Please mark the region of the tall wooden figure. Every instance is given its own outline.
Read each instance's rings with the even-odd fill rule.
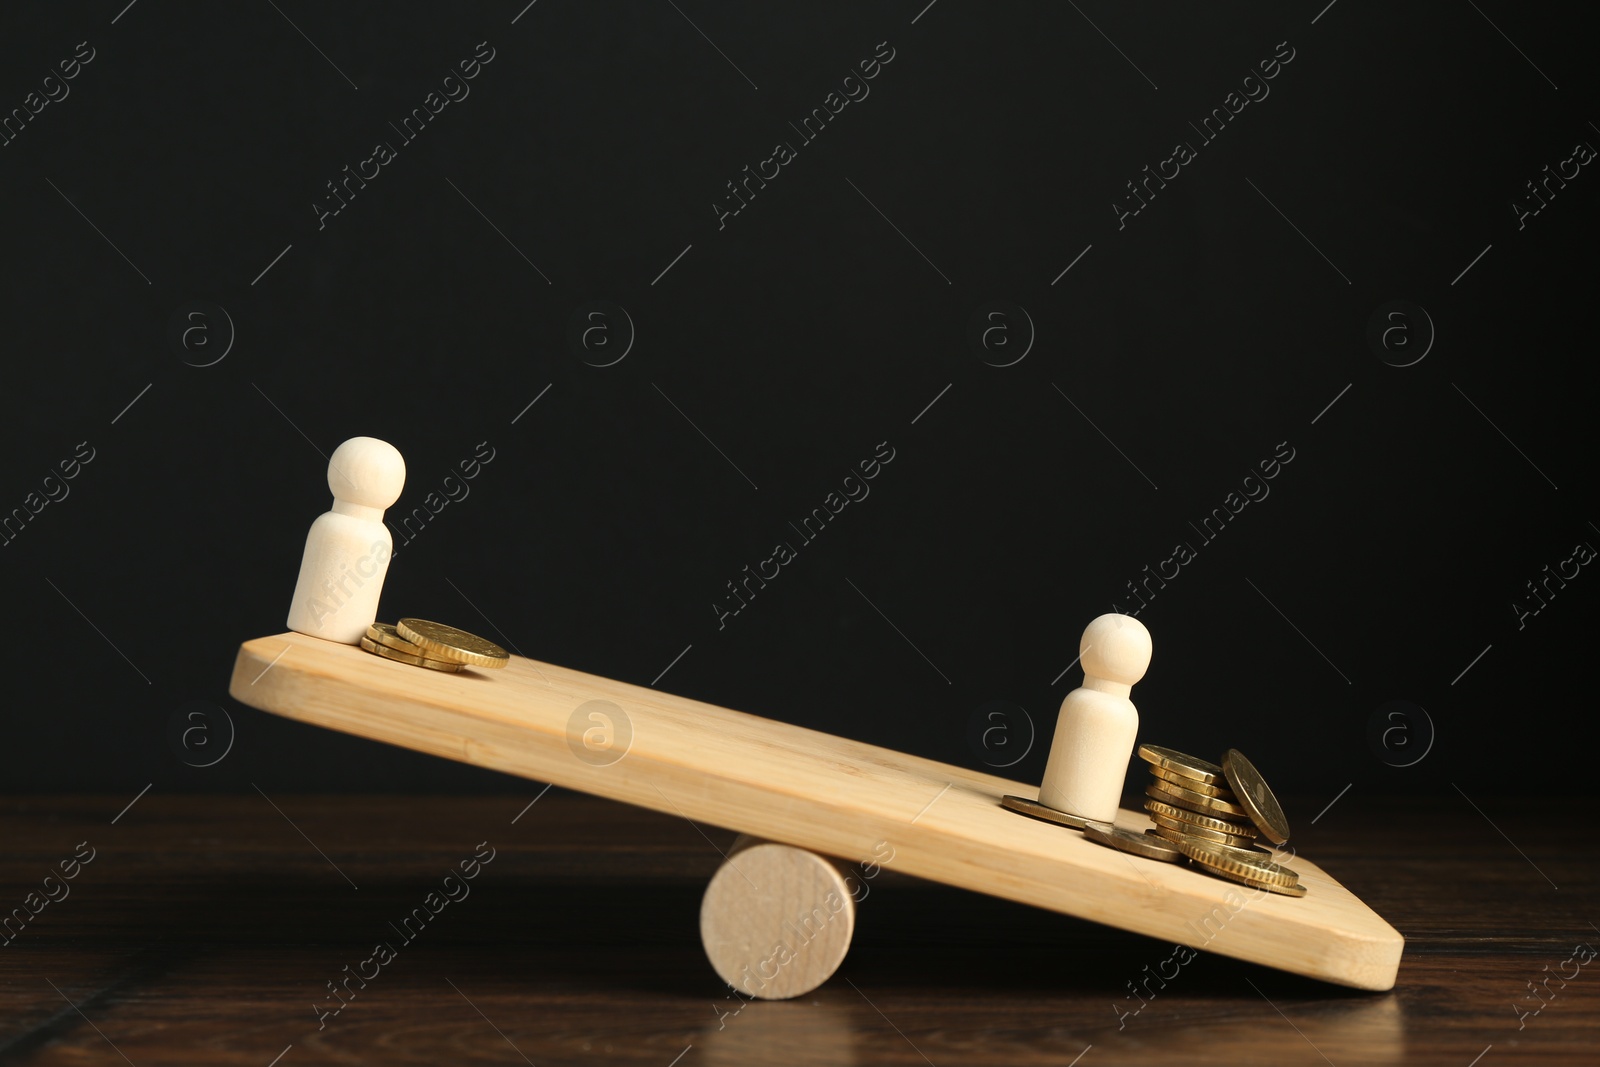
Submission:
[[[338,642],[356,645],[376,618],[380,594],[392,551],[392,536],[383,521],[384,511],[398,499],[405,481],[405,463],[399,451],[385,441],[358,436],[342,443],[330,459],[326,480],[334,498],[331,509],[317,518],[310,528],[286,625],[293,631]]]
[[[1129,698],[1132,686],[1144,676],[1152,656],[1152,640],[1145,626],[1132,616],[1110,613],[1097,617],[1086,627],[1080,642],[1080,657],[1084,672],[1084,684],[1067,695],[1062,704],[1040,790],[1039,803],[1096,822],[1113,823],[1119,807],[1126,773],[1138,732],[1138,712]]]

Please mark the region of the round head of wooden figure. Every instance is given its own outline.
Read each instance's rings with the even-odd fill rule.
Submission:
[[[1097,678],[1129,687],[1141,680],[1149,666],[1152,655],[1152,640],[1147,628],[1134,617],[1116,613],[1106,613],[1092,620],[1085,629],[1080,642],[1081,662],[1086,678]]]
[[[368,437],[354,437],[342,443],[331,457],[327,474],[328,485],[336,502],[383,510],[391,506],[401,494],[405,479],[405,464],[401,453],[386,441]]]

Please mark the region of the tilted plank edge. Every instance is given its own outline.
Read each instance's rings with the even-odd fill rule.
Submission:
[[[1301,857],[1292,861],[1309,893],[1301,899],[1266,894],[1180,866],[1143,860],[1091,843],[1074,832],[1006,811],[997,802],[1005,793],[1034,796],[1036,787],[514,655],[506,670],[438,673],[383,660],[354,647],[289,633],[246,642],[237,656],[230,693],[243,703],[293,719],[677,815],[853,861],[871,859],[882,841],[892,848],[894,870],[1319,979],[1373,991],[1393,987],[1404,942],[1397,931],[1319,867]],[[593,709],[611,718],[618,751],[629,733],[625,755],[605,765],[581,744]],[[1122,810],[1118,822],[1135,829],[1150,825],[1144,813]],[[589,701],[607,701],[622,714],[602,706],[578,710]]]

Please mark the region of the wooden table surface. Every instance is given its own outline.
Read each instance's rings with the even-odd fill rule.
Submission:
[[[0,914],[14,916],[0,937],[0,1064],[515,1064],[936,1064],[1443,1064],[1600,1063],[1600,963],[1585,960],[1600,939],[1595,851],[1573,813],[1558,803],[1482,797],[1382,802],[1349,795],[1294,839],[1300,850],[1344,882],[1409,938],[1395,990],[1371,995],[1281,974],[1034,909],[883,873],[867,881],[853,948],[837,976],[814,993],[792,1002],[742,1002],[717,981],[698,940],[699,896],[733,834],[557,789],[538,797],[536,785],[524,795],[481,798],[143,795],[128,809],[129,796],[37,796],[0,799]],[[489,858],[468,882],[444,880],[477,854]],[[349,979],[336,1001],[328,985],[358,970],[371,979]],[[387,941],[394,954],[372,963],[374,944]],[[66,861],[75,878],[45,882]]]

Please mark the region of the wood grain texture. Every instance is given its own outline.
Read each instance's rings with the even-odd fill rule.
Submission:
[[[1086,841],[1079,834],[1003,810],[997,802],[1004,793],[1034,794],[1034,787],[633,685],[514,656],[506,670],[445,675],[387,662],[350,647],[290,633],[249,641],[238,653],[230,692],[243,703],[295,719],[700,821],[855,862],[889,848],[893,870],[1352,987],[1379,990],[1392,987],[1404,942],[1400,934],[1317,865],[1299,857],[1293,862],[1309,892],[1303,900],[1260,894],[1183,867],[1140,860]],[[619,748],[626,726],[626,753],[603,763],[582,742],[592,725],[596,700]],[[1123,810],[1118,821],[1130,827],[1149,826],[1145,814]]]
[[[1593,1064],[1600,1037],[1600,973],[1588,966],[1520,1029],[1512,1006],[1531,980],[1570,957],[1576,942],[1599,943],[1600,865],[1582,848],[1581,812],[1557,804],[1472,795],[1515,848],[1447,786],[1434,801],[1350,794],[1312,827],[1328,797],[1284,798],[1290,814],[1305,813],[1304,847],[1336,864],[1353,889],[1380,904],[1409,939],[1394,991],[1361,993],[1202,953],[1142,1002],[1128,990],[1174,954],[1173,944],[883,871],[862,901],[853,948],[833,981],[794,1001],[741,1003],[706,966],[697,920],[702,893],[735,835],[638,808],[537,786],[496,798],[296,796],[278,791],[266,766],[257,781],[268,796],[171,795],[162,781],[112,826],[133,795],[0,797],[0,889],[9,908],[81,840],[98,856],[0,955],[0,1063],[37,1067],[125,1063],[112,1044],[138,1066],[257,1067],[317,1064],[523,1064],[556,1067],[681,1067],[732,1064],[1063,1067],[1092,1045],[1077,1067],[1183,1064],[1288,1067],[1365,1064],[1476,1066]],[[311,1005],[345,964],[354,962],[485,838],[499,853],[453,904],[320,1031]]]

